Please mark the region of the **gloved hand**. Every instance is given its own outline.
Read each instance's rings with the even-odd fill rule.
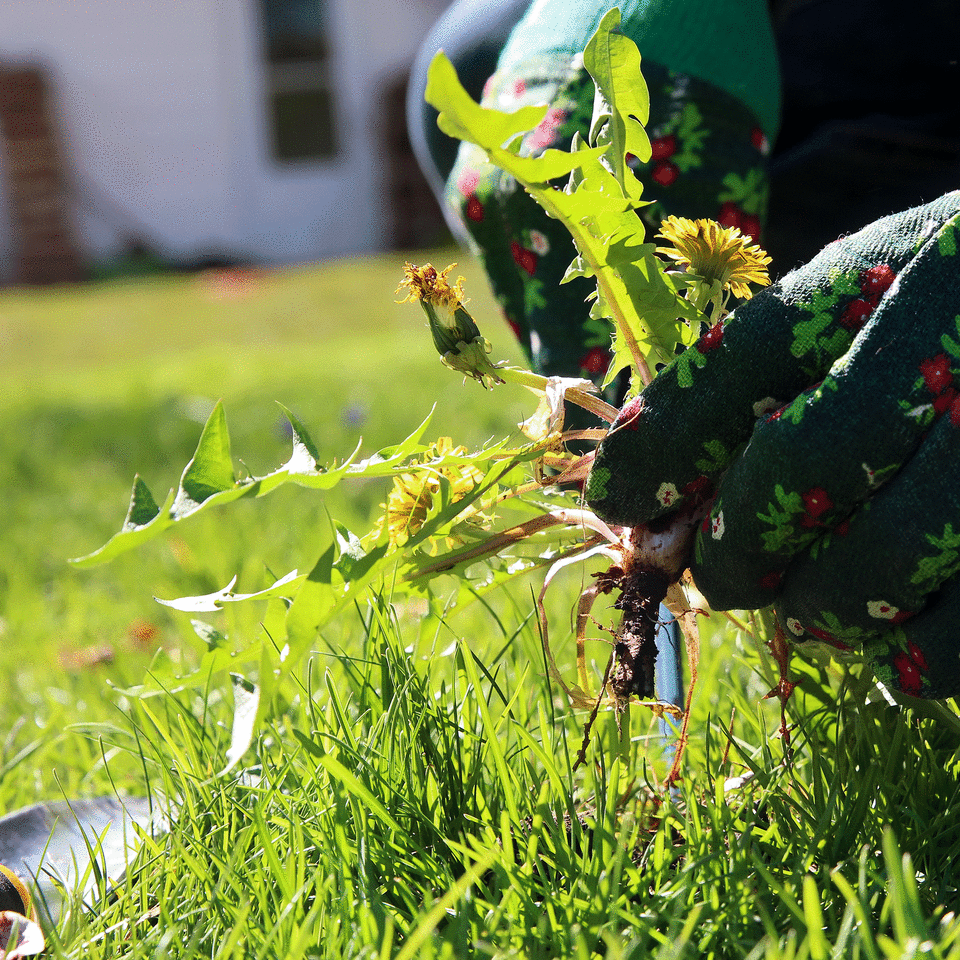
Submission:
[[[602,519],[624,525],[658,522],[685,501],[717,495],[696,538],[691,566],[695,583],[713,609],[753,609],[773,603],[789,636],[862,652],[882,682],[910,695],[939,699],[960,693],[960,191],[923,206],[883,219],[826,247],[816,258],[746,303],[663,370],[639,397],[625,405],[600,446],[584,492],[590,506]]]

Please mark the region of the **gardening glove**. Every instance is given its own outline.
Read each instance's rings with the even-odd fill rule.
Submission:
[[[760,232],[767,196],[765,157],[778,129],[779,83],[774,42],[765,0],[620,0],[621,32],[638,44],[650,99],[651,159],[633,166],[654,202],[639,211],[648,225],[656,227],[665,216],[712,217],[756,237]],[[569,234],[475,146],[463,144],[447,185],[446,204],[456,210],[488,273],[495,294],[534,369],[545,374],[592,378],[599,384],[610,362],[608,321],[589,317],[592,283],[583,277],[560,283],[576,253]],[[549,148],[569,149],[574,133],[588,134],[594,105],[594,84],[583,66],[582,50],[615,0],[538,0],[514,29],[484,94],[483,105],[507,111],[536,103],[550,106],[543,122],[523,139],[522,152],[536,156]],[[620,403],[623,390],[616,383],[607,394],[610,402]],[[573,425],[579,413],[572,409],[568,425]]]
[[[748,301],[664,369],[639,397],[625,405],[599,448],[584,492],[592,510],[608,521],[629,526],[665,522],[680,504],[717,495],[695,539],[691,568],[696,585],[713,609],[751,609],[773,604],[790,637],[862,653],[882,682],[909,695],[936,698],[960,695],[960,233],[960,191],[880,221],[825,248],[815,259]]]

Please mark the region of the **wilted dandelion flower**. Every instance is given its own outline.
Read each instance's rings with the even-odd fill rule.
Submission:
[[[770,283],[766,266],[771,262],[765,251],[734,227],[724,227],[712,220],[691,220],[683,217],[669,216],[662,223],[659,235],[672,246],[657,247],[656,252],[686,267],[691,275],[711,286],[716,283],[724,293],[728,290],[740,299],[748,299],[753,295],[748,283],[764,286]]]
[[[401,294],[405,288],[408,292],[403,302],[426,301],[453,314],[466,298],[463,289],[463,277],[458,277],[456,283],[451,285],[446,278],[457,263],[450,264],[440,272],[430,264],[425,264],[422,268],[406,261],[404,268],[404,277],[396,293]]]
[[[422,461],[423,468],[396,476],[384,507],[381,529],[386,526],[391,544],[400,546],[421,529],[441,491],[441,477],[449,483],[449,497],[451,502],[456,502],[472,491],[483,478],[483,474],[469,463],[429,466],[425,465],[448,456],[457,457],[466,455],[465,447],[454,447],[451,438],[440,437],[426,452]],[[481,520],[479,513],[475,513],[471,519]]]
[[[451,264],[439,272],[429,263],[420,267],[408,262],[404,268],[404,277],[396,293],[407,293],[402,302],[419,302],[426,313],[433,340],[444,364],[476,379],[485,387],[504,382],[487,356],[491,351],[491,345],[481,334],[474,320],[464,307],[463,277],[458,278],[455,284],[450,284],[446,277],[457,264]]]

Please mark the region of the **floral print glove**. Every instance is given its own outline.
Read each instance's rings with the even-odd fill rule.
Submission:
[[[789,636],[863,654],[881,681],[909,695],[936,698],[960,695],[960,251],[960,191],[877,222],[826,247],[816,258],[742,306],[667,367],[641,395],[624,406],[600,447],[584,493],[592,508],[606,520],[627,525],[656,523],[684,502],[716,496],[695,542],[691,568],[697,586],[714,609],[750,609],[773,604]]]

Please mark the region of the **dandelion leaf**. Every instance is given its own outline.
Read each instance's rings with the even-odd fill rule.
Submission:
[[[320,455],[316,446],[306,429],[297,417],[287,408],[283,404],[278,404],[289,424],[292,432],[293,450],[290,458],[283,467],[289,474],[313,473],[321,471],[320,460]]]
[[[584,57],[599,90],[590,144],[575,137],[570,153],[548,150],[540,157],[518,157],[508,143],[538,119],[531,107],[509,115],[477,105],[460,85],[450,61],[439,53],[431,66],[426,98],[440,111],[442,130],[484,148],[492,162],[516,178],[549,215],[561,221],[572,235],[578,256],[564,279],[579,276],[596,278],[597,292],[594,314],[608,318],[615,326],[614,361],[607,378],[630,365],[637,381],[649,382],[653,364],[670,361],[676,343],[688,343],[690,325],[697,315],[691,304],[677,300],[674,287],[656,261],[652,245],[644,243],[644,227],[637,214],[642,188],[627,166],[627,153],[646,159],[651,151],[643,125],[649,114],[649,98],[640,71],[640,55],[632,41],[618,32],[619,14],[612,10],[602,21]],[[564,169],[570,173],[564,190],[551,183]]]
[[[122,530],[135,530],[146,526],[154,520],[160,513],[160,508],[156,503],[149,489],[138,474],[135,479],[127,515]]]
[[[292,596],[305,576],[299,574],[297,570],[293,570],[263,590],[248,594],[235,593],[233,589],[236,583],[236,576],[222,589],[206,595],[179,598],[172,600],[156,599],[163,605],[185,612],[213,612],[223,609],[224,604],[244,602],[253,599],[264,599],[283,596]]]
[[[644,162],[651,158],[651,144],[643,126],[648,122],[650,105],[647,87],[640,70],[641,58],[637,46],[620,32],[620,11],[616,7],[605,15],[584,53],[584,65],[596,84],[597,94],[589,141],[610,147],[606,157],[616,178],[627,195],[640,199],[641,185],[627,165],[627,155],[631,154]]]
[[[230,448],[230,437],[222,402],[218,402],[205,425],[195,454],[184,470],[172,511],[176,519],[187,516],[201,507],[204,502],[211,497],[234,488],[235,481]]]
[[[475,144],[485,150],[493,163],[525,182],[544,184],[551,180],[568,175],[577,165],[577,159],[564,151],[548,150],[538,157],[520,157],[517,152],[521,135],[533,129],[546,117],[546,106],[529,106],[510,113],[482,107],[474,101],[460,83],[452,63],[442,52],[437,52],[429,69],[426,99],[439,110],[438,124],[441,130],[454,138]]]
[[[260,691],[258,685],[238,674],[231,674],[234,704],[234,712],[230,745],[226,754],[226,765],[219,775],[225,774],[235,766],[247,751],[251,745],[256,727],[256,722],[260,700]]]

